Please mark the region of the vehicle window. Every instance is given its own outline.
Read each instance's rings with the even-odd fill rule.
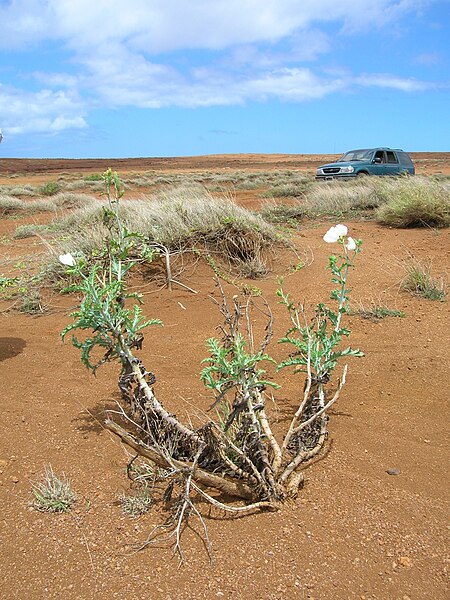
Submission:
[[[358,161],[366,160],[370,158],[370,153],[371,155],[372,150],[365,149],[356,150],[350,151],[343,155],[337,162]]]
[[[381,159],[381,162],[384,163],[385,161],[384,155],[384,151],[380,150],[376,152],[374,156],[374,160],[377,159]]]
[[[401,164],[405,166],[411,167],[413,164],[410,158],[407,154],[403,152],[399,152],[398,154],[400,161]]]
[[[394,152],[390,151],[388,151],[386,152],[387,156],[387,162],[392,164],[393,162],[395,165],[398,161],[396,156]]]

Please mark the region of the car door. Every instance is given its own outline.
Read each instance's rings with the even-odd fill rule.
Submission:
[[[386,174],[391,176],[398,175],[401,171],[399,160],[396,152],[387,149],[386,154],[386,162],[385,166],[386,170]]]
[[[386,174],[386,158],[384,150],[377,150],[374,154],[371,165],[370,170],[372,175],[376,175],[380,176]]]

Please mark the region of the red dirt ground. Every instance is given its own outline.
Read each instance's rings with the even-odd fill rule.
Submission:
[[[114,159],[4,159],[0,160],[0,183],[6,183],[1,180],[2,175],[20,174],[33,177],[32,183],[36,181],[36,175],[40,178],[52,178],[55,174],[77,172],[101,172],[111,166],[120,173],[150,171],[184,171],[249,170],[253,171],[273,169],[284,170],[288,169],[314,172],[317,166],[336,160],[341,155],[318,154],[314,155],[254,154],[238,154],[234,155],[213,155],[189,157]],[[412,152],[410,154],[415,165],[417,174],[450,174],[450,153]]]
[[[210,565],[200,538],[188,530],[183,541],[187,562],[180,568],[168,549],[150,549],[130,554],[129,543],[143,540],[162,515],[155,511],[134,520],[123,515],[116,497],[130,488],[125,473],[128,450],[101,425],[105,409],[113,407],[117,394],[115,365],[100,368],[96,379],[80,364],[78,352],[68,343],[62,347],[58,334],[69,321],[67,310],[75,304],[74,298],[53,297],[53,312],[37,317],[14,312],[1,312],[0,351],[2,433],[0,439],[0,551],[2,570],[0,597],[6,599],[131,600],[250,599],[270,600],[299,599],[443,600],[448,597],[448,433],[447,419],[449,368],[448,356],[450,323],[448,304],[417,299],[398,289],[403,262],[411,253],[419,259],[432,258],[434,275],[448,277],[450,238],[448,230],[394,230],[369,222],[348,223],[352,237],[363,238],[363,252],[352,275],[353,302],[367,304],[372,301],[405,311],[406,318],[389,318],[376,322],[348,316],[352,346],[364,349],[365,359],[350,359],[347,384],[331,415],[328,451],[305,470],[306,483],[298,498],[278,512],[232,519],[203,507],[214,551],[214,563]],[[162,318],[166,327],[148,330],[141,355],[144,364],[157,374],[156,394],[178,416],[206,409],[211,400],[198,378],[207,338],[213,336],[220,317],[208,295],[215,293],[210,271],[199,262],[185,271],[181,280],[199,292],[195,295],[180,288],[171,293],[150,282],[145,289],[144,315]],[[294,239],[298,249],[315,258],[311,265],[294,273],[297,260],[288,250],[278,252],[268,278],[248,283],[260,287],[275,312],[275,341],[285,332],[288,323],[275,295],[277,275],[285,274],[285,288],[310,305],[327,297],[329,286],[325,267],[329,248],[321,239],[330,223],[312,222],[303,225]],[[269,167],[262,156],[159,159],[168,162],[150,167],[145,158],[139,167],[130,161],[76,163],[75,171],[99,171],[110,164],[120,172],[170,168],[181,170],[300,168],[298,157],[275,157]],[[31,507],[31,482],[39,479],[47,463],[58,473],[65,471],[79,497],[73,512],[63,515],[42,514]],[[303,385],[301,378],[283,371],[272,414],[281,428]],[[70,171],[72,163],[14,162],[8,163],[8,171],[24,173],[23,181]],[[40,242],[34,238],[1,245],[3,257],[41,250]],[[435,155],[424,172],[448,172],[449,156]],[[22,220],[0,220],[0,237],[9,235]],[[236,200],[252,207],[258,201],[248,191]],[[280,360],[284,349],[274,342],[270,354]],[[388,468],[399,468],[400,475],[388,475]]]

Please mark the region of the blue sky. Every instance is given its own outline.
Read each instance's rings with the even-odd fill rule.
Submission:
[[[0,128],[4,134],[0,157],[110,157],[177,156],[222,153],[338,153],[355,147],[388,146],[414,151],[450,151],[450,0],[183,0],[0,0]]]

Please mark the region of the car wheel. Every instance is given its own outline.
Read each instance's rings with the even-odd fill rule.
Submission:
[[[356,174],[357,177],[364,177],[369,176],[369,173],[365,171],[361,171]]]

